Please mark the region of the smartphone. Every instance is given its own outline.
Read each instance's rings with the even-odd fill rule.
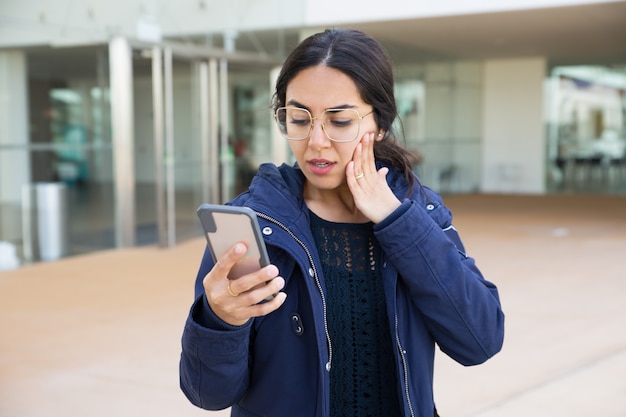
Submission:
[[[205,204],[201,204],[197,210],[197,214],[199,218],[205,234],[210,252],[215,262],[230,248],[237,242],[245,242],[248,248],[246,255],[237,262],[230,271],[228,278],[235,279],[269,264],[269,259],[256,214],[252,209],[245,207]]]

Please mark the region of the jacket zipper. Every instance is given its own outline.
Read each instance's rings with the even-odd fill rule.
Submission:
[[[306,245],[286,226],[279,221],[272,217],[263,213],[256,212],[257,216],[277,225],[286,232],[302,247],[306,254],[313,272],[315,282],[321,298],[323,309],[323,316],[324,328],[328,349],[328,361],[326,364],[326,370],[329,372],[332,366],[332,344],[327,323],[327,308],[325,296],[322,288],[312,256]],[[404,393],[411,417],[415,417],[414,411],[410,397],[409,386],[408,369],[405,352],[400,341],[398,330],[398,317],[396,312],[394,319],[395,319],[395,336],[397,345],[402,363],[404,383]]]
[[[306,245],[286,226],[272,217],[260,212],[256,212],[257,216],[275,224],[286,232],[302,247],[306,254],[313,272],[314,279],[321,298],[323,309],[323,317],[324,329],[328,350],[328,361],[325,366],[326,371],[330,372],[332,364],[332,345],[327,322],[327,306],[325,297],[318,275],[312,256]]]
[[[408,367],[406,361],[406,355],[404,350],[400,341],[398,330],[398,317],[396,312],[395,317],[395,333],[396,341],[402,363],[403,368],[404,386],[404,393],[411,417],[415,416],[412,404],[410,397],[409,388]]]

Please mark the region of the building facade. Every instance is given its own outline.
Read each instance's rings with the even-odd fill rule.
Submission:
[[[286,54],[305,36],[327,27],[352,27],[370,33],[386,47],[394,63],[401,126],[407,146],[422,156],[422,163],[415,167],[423,182],[442,193],[514,193],[589,192],[626,194],[624,151],[626,130],[626,1],[499,0],[478,2],[451,0],[429,4],[396,0],[374,2],[289,1],[285,0],[216,2],[211,0],[180,2],[136,0],[78,3],[67,0],[11,0],[0,3],[0,240],[15,245],[21,263],[46,259],[42,254],[54,245],[51,258],[109,248],[148,244],[171,245],[200,233],[194,210],[203,202],[222,203],[244,189],[259,162],[291,162],[287,144],[274,130],[270,109],[272,83]],[[44,189],[61,194],[59,201],[45,195]],[[44,231],[47,220],[61,227]]]

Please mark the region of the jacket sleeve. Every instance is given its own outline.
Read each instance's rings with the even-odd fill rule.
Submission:
[[[399,209],[387,219],[376,226],[375,232],[388,259],[397,270],[414,303],[424,318],[429,330],[442,351],[463,365],[480,364],[501,350],[504,334],[504,318],[496,286],[483,278],[473,259],[467,256],[457,232],[451,224],[452,215],[439,199],[432,199],[423,207],[418,202],[405,199]]]
[[[210,256],[206,251],[196,281],[196,298],[185,324],[182,337],[182,350],[179,369],[181,389],[189,400],[196,406],[210,410],[219,410],[231,406],[241,398],[247,388],[249,379],[248,365],[250,332],[252,326],[251,321],[242,327],[231,326],[223,322],[211,311],[202,288],[202,280],[213,264]]]

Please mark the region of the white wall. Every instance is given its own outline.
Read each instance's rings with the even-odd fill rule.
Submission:
[[[546,73],[546,61],[542,58],[525,59],[489,60],[484,62],[484,77],[482,171],[481,191],[489,193],[505,192],[510,193],[545,193],[545,151],[543,108],[543,84]]]

